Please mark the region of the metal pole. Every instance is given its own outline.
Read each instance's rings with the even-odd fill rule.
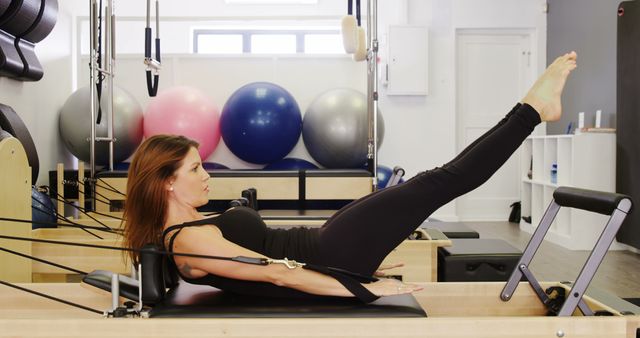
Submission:
[[[90,5],[90,25],[91,29],[90,40],[90,106],[91,119],[90,146],[90,177],[92,181],[95,176],[95,159],[96,123],[96,115],[97,91],[96,86],[98,77],[97,68],[97,55],[96,51],[98,42],[98,16],[98,6],[96,0],[91,0]]]
[[[377,67],[378,51],[377,20],[377,0],[368,0],[367,13],[367,40],[368,49],[367,53],[368,69],[368,102],[367,106],[369,126],[368,153],[367,158],[370,160],[373,177],[373,191],[377,190],[377,160],[378,144],[377,146],[378,136],[377,132],[378,124],[377,118],[378,104],[378,71]]]
[[[146,27],[149,28],[150,28],[150,0],[147,0],[147,4],[146,21]]]
[[[105,17],[106,25],[106,32],[105,36],[106,44],[105,53],[107,77],[107,112],[109,116],[107,128],[108,132],[109,152],[109,170],[113,171],[114,139],[114,110],[113,112],[114,101],[113,92],[114,88],[113,84],[114,70],[114,62],[115,55],[114,51],[115,39],[115,29],[114,31],[115,18],[113,6],[113,0],[109,0],[107,3],[106,18]]]

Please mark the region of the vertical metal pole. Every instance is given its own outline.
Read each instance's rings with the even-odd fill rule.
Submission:
[[[98,21],[97,23],[98,15],[98,6],[96,0],[91,0],[90,5],[90,25],[91,29],[90,40],[90,104],[91,121],[90,144],[90,177],[92,180],[95,176],[95,159],[96,123],[96,114],[97,92],[96,87],[98,75],[97,71],[97,55],[96,51],[98,42]]]
[[[114,63],[113,61],[115,56],[113,52],[115,39],[114,22],[113,0],[109,0],[107,3],[108,7],[106,11],[105,24],[106,29],[105,40],[105,57],[106,61],[105,63],[107,74],[107,111],[109,116],[107,128],[108,132],[109,152],[109,170],[113,171],[114,139],[114,116],[113,105],[114,107],[113,92]]]
[[[119,306],[119,298],[120,294],[119,285],[119,276],[117,273],[113,273],[111,277],[111,284],[112,306],[112,311],[115,311]]]
[[[157,40],[160,36],[159,31],[160,24],[159,26],[159,2],[160,1],[156,0],[155,7],[156,5],[156,38]],[[155,57],[157,58],[157,54]]]
[[[378,147],[377,143],[378,139],[377,129],[378,125],[377,117],[378,105],[378,71],[377,67],[378,49],[377,24],[377,0],[368,0],[367,9],[367,45],[368,49],[367,53],[368,81],[368,93],[367,97],[368,101],[367,108],[369,125],[368,152],[367,157],[371,164],[373,173],[372,189],[374,192],[377,188],[377,157]]]
[[[146,21],[146,27],[149,28],[150,28],[150,0],[147,0],[147,4]]]

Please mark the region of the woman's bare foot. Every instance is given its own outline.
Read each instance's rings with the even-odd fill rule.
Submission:
[[[568,76],[571,71],[577,67],[576,63],[577,55],[575,52],[571,52],[557,58],[538,79],[523,99],[522,102],[530,105],[538,112],[542,121],[555,121],[559,120],[562,112],[561,101],[561,95]]]

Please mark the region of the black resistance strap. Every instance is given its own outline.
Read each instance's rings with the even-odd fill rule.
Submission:
[[[39,213],[47,215],[53,214],[57,220],[64,221],[66,219],[54,210],[40,203],[40,201],[32,196],[32,215],[36,215]],[[81,229],[85,232],[99,239],[104,239],[98,235],[93,233],[85,229]],[[34,221],[33,224],[36,224],[41,227],[43,226],[51,226],[47,224],[44,224],[45,222],[37,221]],[[40,206],[37,206],[36,203],[40,204]],[[47,222],[45,223],[51,223]]]
[[[82,305],[64,300],[62,299],[45,294],[32,290],[24,288],[20,286],[4,281],[0,280],[0,284],[26,292],[46,298],[52,300],[68,305],[82,309],[88,311],[102,315],[104,315],[104,312]]]

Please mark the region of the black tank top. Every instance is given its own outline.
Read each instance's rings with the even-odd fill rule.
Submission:
[[[212,217],[168,227],[163,233],[162,239],[164,244],[166,236],[170,234],[169,247],[164,249],[172,251],[173,243],[176,236],[184,227],[198,226],[210,224],[218,227],[225,239],[236,244],[274,259],[287,258],[306,263],[315,264],[319,262],[318,248],[319,228],[307,228],[275,229],[268,228],[256,211],[246,207],[235,207],[219,215]],[[258,282],[233,279],[210,274],[197,278],[190,278],[182,275],[177,268],[172,256],[169,261],[170,268],[177,272],[185,281],[195,284],[210,285],[222,290],[241,294],[271,297],[300,298],[314,298],[319,297],[296,290],[264,282]]]

